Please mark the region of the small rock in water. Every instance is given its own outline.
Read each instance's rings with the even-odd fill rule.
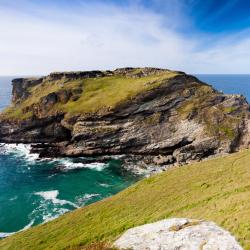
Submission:
[[[130,229],[123,234],[114,244],[118,249],[149,250],[176,250],[174,249],[183,250],[243,250],[243,249],[231,234],[218,226],[212,222],[203,221],[181,218],[173,218],[155,222],[157,223],[148,224]]]

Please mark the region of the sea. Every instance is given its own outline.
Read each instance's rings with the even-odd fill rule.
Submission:
[[[0,144],[0,238],[6,237],[14,233],[45,222],[52,220],[65,213],[113,195],[138,181],[142,176],[122,172],[122,162],[118,159],[113,159],[106,163],[96,162],[90,164],[86,164],[83,158],[39,159],[38,154],[30,154],[30,145],[18,144]],[[250,102],[250,75],[201,75],[195,75],[201,80],[214,86],[217,90],[222,91],[227,94],[243,94]],[[14,77],[0,77],[0,110],[2,110],[10,103],[11,97],[11,81]],[[63,169],[57,166],[65,165]]]
[[[63,214],[75,209],[100,200],[113,195],[129,186],[139,180],[142,176],[136,175],[122,171],[122,162],[118,159],[113,159],[106,163],[98,162],[86,164],[86,159],[82,158],[73,159],[69,158],[51,159],[40,160],[37,154],[30,154],[30,145],[18,144],[0,144],[0,238],[4,238],[16,232],[27,229],[32,226],[52,220]],[[11,81],[14,77],[0,77],[0,109],[2,110],[10,103],[12,86]],[[59,168],[63,165],[63,169]]]

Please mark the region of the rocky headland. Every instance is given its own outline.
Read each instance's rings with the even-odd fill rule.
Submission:
[[[153,68],[123,68],[112,71],[60,72],[37,78],[21,78],[13,80],[12,103],[0,116],[0,143],[34,143],[32,151],[39,153],[41,157],[54,157],[67,156],[72,157],[89,156],[104,160],[108,157],[120,156],[126,166],[131,169],[136,165],[142,168],[163,169],[176,165],[180,165],[210,157],[233,152],[248,147],[250,140],[250,110],[249,105],[243,96],[235,95],[227,95],[219,92],[207,84],[202,82],[195,77],[182,72]]]

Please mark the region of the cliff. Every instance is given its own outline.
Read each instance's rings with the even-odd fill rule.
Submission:
[[[153,68],[123,68],[112,71],[97,71],[53,73],[45,77],[13,80],[13,104],[0,115],[0,142],[44,143],[34,147],[34,151],[39,152],[41,156],[93,156],[100,157],[106,155],[126,155],[126,164],[133,167],[135,159],[141,167],[156,166],[164,169],[169,166],[183,164],[188,162],[197,161],[210,156],[233,152],[243,148],[247,148],[250,140],[249,135],[250,126],[249,119],[249,105],[243,96],[222,94],[196,78],[182,72]]]

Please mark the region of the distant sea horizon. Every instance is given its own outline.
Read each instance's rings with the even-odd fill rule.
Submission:
[[[239,94],[245,96],[250,104],[250,74],[190,74],[196,76],[200,80],[204,82],[213,86],[216,90],[221,91],[226,94]],[[28,77],[26,76],[20,76],[14,75],[16,76],[0,76],[0,111],[4,109],[5,107],[9,105],[11,98],[12,86],[11,81],[16,78],[23,77]],[[37,74],[31,77],[39,77]]]
[[[198,79],[213,86],[216,90],[221,91],[226,94],[239,94],[245,96],[248,102],[250,103],[250,74],[194,74]]]

